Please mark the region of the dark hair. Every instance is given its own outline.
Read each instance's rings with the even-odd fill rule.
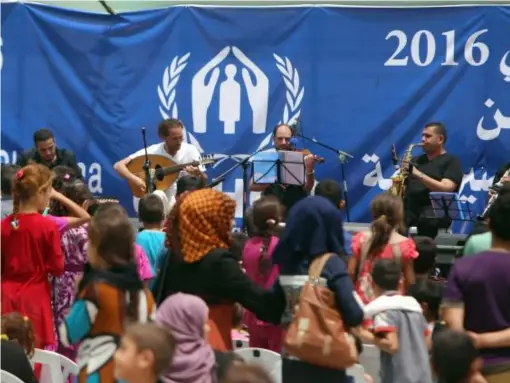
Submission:
[[[430,128],[434,128],[435,133],[439,135],[442,135],[444,139],[443,140],[443,144],[446,144],[447,138],[447,133],[446,128],[444,124],[440,122],[431,122],[425,125],[425,129]]]
[[[479,356],[478,352],[471,338],[464,332],[448,329],[443,329],[433,338],[432,347],[432,364],[437,375],[440,381],[446,383],[457,383],[462,381],[468,377],[473,363]]]
[[[57,191],[61,192],[64,184],[72,181],[76,179],[77,175],[74,169],[63,165],[57,165],[52,170],[55,176],[53,183],[53,188]]]
[[[325,179],[318,183],[315,189],[314,195],[319,196],[326,198],[338,208],[340,207],[340,204],[344,198],[342,188],[338,182],[332,179]]]
[[[232,242],[230,248],[231,253],[235,257],[238,262],[242,261],[244,247],[248,239],[248,237],[245,233],[239,232],[235,232],[233,233],[232,234]]]
[[[99,208],[104,205],[116,205],[120,203],[118,199],[114,198],[110,198],[104,197],[93,196],[87,209],[88,214],[92,217],[93,216],[94,216]]]
[[[91,220],[88,229],[89,246],[92,246],[96,250],[97,254],[108,267],[112,267],[124,265],[131,263],[136,264],[135,253],[135,239],[134,230],[126,211],[119,204],[113,203],[108,203],[100,206]],[[127,310],[127,315],[130,320],[134,321],[138,321],[138,291],[129,291],[130,301]]]
[[[184,128],[183,124],[180,120],[172,118],[168,118],[160,122],[159,126],[158,127],[158,136],[163,138],[168,137],[169,133],[168,131],[173,128]]]
[[[81,206],[84,202],[92,199],[92,195],[89,190],[87,185],[82,181],[78,179],[74,179],[73,181],[69,182],[64,182],[61,187],[60,192],[66,197],[77,204]],[[66,207],[58,202],[55,202],[52,206],[51,210],[53,215],[62,217],[69,216],[70,214]]]
[[[401,269],[395,261],[387,259],[376,259],[373,266],[372,273],[371,273],[374,284],[384,291],[390,291],[397,290],[398,288],[401,277]]]
[[[434,280],[427,278],[417,278],[416,282],[408,288],[406,294],[413,297],[420,303],[427,303],[428,313],[434,320],[439,320],[439,309],[443,294],[444,286],[444,282],[439,280]]]
[[[33,356],[36,345],[36,337],[32,321],[27,317],[18,312],[10,312],[10,313],[2,315],[1,320],[1,330],[2,334],[7,336],[8,340],[17,342],[23,349],[30,358]]]
[[[140,199],[138,207],[138,217],[141,222],[147,224],[160,224],[164,219],[164,207],[163,202],[160,197],[154,194],[146,194]]]
[[[259,273],[265,276],[271,270],[271,261],[269,257],[268,250],[274,231],[280,222],[282,215],[282,207],[278,199],[274,196],[265,196],[253,202],[252,206],[253,222],[256,235],[263,237],[263,243],[260,251],[260,255],[258,263],[258,267]]]
[[[17,171],[13,180],[12,192],[13,200],[13,212],[11,225],[16,231],[19,227],[19,221],[16,219],[19,212],[20,203],[25,202],[34,197],[40,191],[48,191],[51,187],[54,175],[46,166],[38,164],[30,164]]]
[[[13,179],[16,173],[20,168],[19,166],[12,164],[1,164],[1,191],[2,195],[12,195],[12,186],[14,181]]]
[[[175,352],[176,344],[171,332],[164,327],[154,323],[136,323],[128,326],[123,336],[132,340],[135,344],[138,352],[149,350],[153,354],[154,364],[153,362],[152,371],[157,378],[167,372],[170,368],[172,363],[171,362]]]
[[[234,309],[232,321],[232,326],[235,328],[239,327],[243,325],[243,319],[245,311],[243,307],[239,304],[237,302],[234,306]]]
[[[178,179],[176,189],[177,187],[176,194],[178,196],[187,191],[192,191],[201,189],[205,187],[204,178],[191,175],[185,175]]]
[[[492,206],[489,212],[489,224],[490,230],[493,236],[504,241],[510,241],[510,227],[509,223],[510,219],[510,194],[503,194],[498,197]]]
[[[38,144],[36,143],[41,142],[51,139],[54,139],[54,134],[48,129],[40,129],[36,131],[35,131],[33,135],[33,138],[34,144]]]
[[[374,219],[371,225],[371,230],[372,234],[369,248],[367,254],[368,257],[375,257],[389,242],[393,230],[403,230],[402,204],[402,200],[398,197],[386,192],[376,196],[372,201],[370,207]]]
[[[430,273],[434,266],[436,261],[437,255],[437,246],[435,242],[432,238],[424,236],[415,236],[413,238],[415,242],[417,250],[419,255],[414,261],[414,270],[415,274],[423,274]]]
[[[257,365],[241,364],[233,364],[228,370],[226,374],[224,379],[222,379],[221,383],[274,383],[270,376],[268,374],[262,367]]]

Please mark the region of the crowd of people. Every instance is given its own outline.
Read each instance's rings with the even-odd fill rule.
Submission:
[[[380,351],[381,383],[495,383],[510,382],[510,278],[510,194],[506,185],[491,209],[486,227],[490,240],[482,243],[475,235],[469,239],[465,257],[455,261],[445,280],[436,274],[437,244],[429,237],[406,237],[402,199],[387,193],[376,196],[370,206],[373,219],[369,230],[352,235],[344,230],[342,219],[343,196],[339,183],[325,179],[316,186],[314,195],[299,200],[287,213],[277,198],[269,194],[254,202],[248,213],[247,233],[233,233],[236,202],[225,194],[205,186],[202,177],[188,174],[178,179],[175,205],[170,206],[164,195],[148,194],[139,201],[138,216],[141,226],[138,233],[119,202],[94,198],[73,167],[29,164],[23,167],[2,166],[1,279],[2,369],[9,371],[26,383],[37,381],[39,372],[28,363],[36,348],[61,353],[79,364],[79,382],[164,382],[168,383],[249,382],[271,383],[271,376],[261,367],[248,364],[233,351],[233,337],[246,336],[250,346],[271,350],[282,355],[282,382],[350,382],[347,370],[357,362],[365,344],[375,345]],[[322,298],[312,302],[308,298],[315,293]],[[317,347],[319,351],[313,355],[305,349]],[[375,377],[364,374],[368,383]],[[311,304],[315,309],[303,314]],[[279,229],[284,216],[285,228]]]

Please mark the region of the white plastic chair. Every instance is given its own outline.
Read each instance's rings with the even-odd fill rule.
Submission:
[[[354,379],[354,383],[366,383],[364,376],[364,369],[362,365],[358,364],[356,364],[346,370],[346,374]]]
[[[0,371],[1,375],[1,382],[4,383],[23,383],[23,381],[16,376],[6,371],[2,370]]]
[[[374,383],[380,383],[380,350],[374,345],[367,344],[363,344],[363,351],[359,357],[359,362],[363,367],[365,372],[370,375],[373,379]]]
[[[244,348],[235,350],[235,353],[240,356],[248,363],[258,364],[265,369],[267,373],[269,373],[275,383],[282,383],[282,360],[281,355],[277,353],[270,350],[259,348],[251,348],[247,347],[249,348]]]
[[[34,355],[31,360],[32,365],[38,363],[42,364],[40,383],[66,383],[70,375],[77,376],[79,372],[78,365],[66,357],[57,353],[39,349],[35,349]]]
[[[232,343],[233,349],[236,350],[249,347],[249,341],[246,340],[234,339],[233,338]]]

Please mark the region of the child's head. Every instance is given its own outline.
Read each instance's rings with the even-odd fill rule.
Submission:
[[[185,175],[178,179],[176,189],[177,187],[176,194],[176,198],[180,197],[184,192],[188,191],[192,191],[204,188],[205,184],[203,178],[201,177],[190,175]]]
[[[283,210],[282,206],[277,198],[273,196],[265,196],[254,202],[252,206],[253,224],[256,235],[264,237],[264,240],[260,251],[259,264],[259,272],[263,275],[267,274],[271,266],[271,262],[267,252],[270,244],[271,238],[282,218]]]
[[[87,210],[93,197],[88,188],[88,186],[81,180],[76,178],[70,181],[64,181],[61,186],[59,191],[66,197],[83,208]],[[62,204],[58,202],[53,204],[51,211],[53,215],[58,216],[67,216],[71,215],[67,208]]]
[[[77,177],[75,170],[69,167],[61,165],[57,165],[52,170],[55,176],[53,182],[53,188],[57,191],[62,192],[62,189],[65,184],[74,181]]]
[[[492,234],[493,240],[493,246],[496,246],[494,242],[498,242],[498,246],[501,243],[506,243],[510,242],[510,227],[508,224],[508,218],[510,214],[510,193],[505,192],[503,195],[499,194],[499,196],[494,203],[491,208],[489,212],[489,228]]]
[[[117,349],[114,357],[115,363],[115,369],[114,373],[116,379],[128,382],[143,382],[156,381],[158,377],[162,375],[170,368],[175,348],[175,342],[170,332],[165,328],[154,323],[139,323],[128,326],[121,340],[119,348]]]
[[[372,271],[372,278],[374,285],[374,292],[377,297],[388,291],[398,291],[401,279],[401,270],[399,266],[395,261],[386,259],[377,259],[374,263]]]
[[[228,369],[222,382],[227,383],[273,383],[273,380],[267,372],[260,366],[241,363],[236,363]]]
[[[434,267],[436,262],[437,252],[437,245],[433,239],[425,236],[416,236],[412,239],[414,239],[419,256],[414,260],[414,271],[416,275],[429,275],[432,271]]]
[[[12,224],[13,228],[17,229],[19,224],[16,218],[21,205],[25,206],[29,205],[41,213],[46,209],[49,204],[52,189],[53,173],[45,166],[38,164],[31,164],[17,171],[15,175],[12,188],[13,204],[13,209]]]
[[[332,179],[325,179],[317,184],[315,188],[314,195],[323,197],[327,199],[332,203],[338,208],[341,209],[345,206],[345,202],[341,185],[336,181]]]
[[[100,206],[93,217],[88,227],[88,260],[93,268],[106,268],[118,265],[124,265],[135,261],[134,232],[132,225],[125,210],[119,204],[109,203]]]
[[[1,329],[2,335],[6,335],[9,340],[18,342],[28,356],[32,357],[34,352],[36,340],[35,338],[35,334],[32,322],[29,318],[17,312],[12,312],[1,316]]]
[[[138,207],[138,216],[139,220],[144,226],[157,227],[161,227],[165,214],[165,210],[162,199],[156,195],[152,194],[146,194],[140,199]]]
[[[243,320],[244,314],[245,312],[243,307],[239,304],[235,304],[234,307],[232,326],[234,329],[238,329],[242,327],[243,325]]]
[[[417,278],[416,283],[408,287],[407,294],[415,298],[419,302],[422,307],[424,315],[428,322],[436,321],[439,320],[439,310],[444,288],[444,283],[438,280],[434,280],[427,278]]]
[[[2,196],[11,196],[13,187],[14,177],[16,172],[20,170],[20,167],[16,165],[12,165],[8,164],[9,165],[1,164],[1,190]]]
[[[432,367],[437,377],[441,382],[448,383],[462,383],[479,374],[482,364],[477,350],[471,338],[465,332],[461,332],[449,329],[444,329],[433,338],[432,347]]]
[[[368,256],[375,256],[388,242],[393,231],[403,229],[403,204],[401,198],[395,196],[389,193],[384,193],[376,196],[371,202],[370,207],[373,218],[371,226],[372,240],[368,252]]]

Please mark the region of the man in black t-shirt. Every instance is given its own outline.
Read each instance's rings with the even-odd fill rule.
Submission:
[[[305,186],[293,185],[271,184],[254,184],[252,179],[250,183],[250,191],[260,191],[264,196],[269,195],[273,195],[277,197],[288,213],[292,206],[300,200],[308,196],[314,185],[315,181],[314,160],[312,155],[308,155],[304,157],[304,159],[306,174]],[[273,142],[276,150],[292,150],[291,140],[294,135],[293,129],[289,125],[281,124],[275,127],[273,131]]]
[[[79,179],[83,179],[82,172],[77,163],[76,155],[71,150],[57,148],[55,138],[52,132],[47,129],[38,129],[33,136],[34,145],[35,147],[22,153],[17,160],[17,165],[21,167],[27,166],[29,163],[33,162],[44,165],[50,169],[52,169],[57,166],[65,166],[73,169],[76,175]]]
[[[422,141],[424,154],[412,158],[409,168],[410,175],[408,179],[404,201],[404,208],[405,222],[408,227],[416,226],[419,235],[435,238],[439,228],[448,228],[451,222],[449,219],[435,219],[429,196],[429,192],[458,192],[463,178],[463,173],[459,159],[447,153],[444,147],[447,137],[445,126],[439,122],[431,122],[424,127],[422,135]]]

